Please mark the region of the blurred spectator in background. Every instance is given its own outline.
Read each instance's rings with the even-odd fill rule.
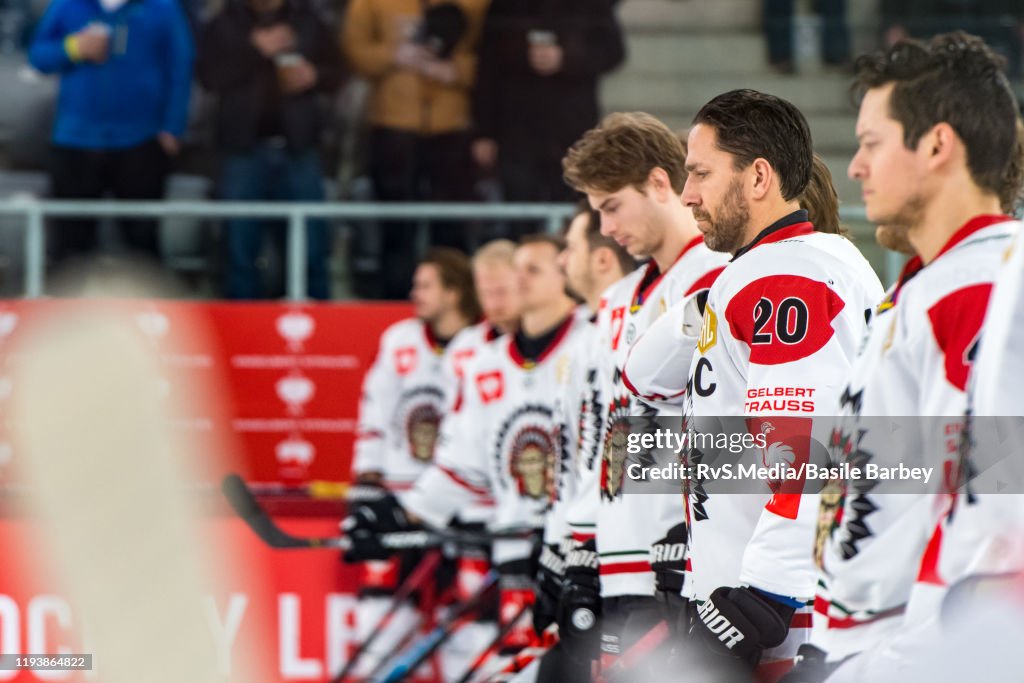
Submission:
[[[1024,32],[1024,0],[881,0],[881,10],[885,44],[889,46],[908,37],[926,39],[936,34],[961,29],[981,37],[996,51],[1007,59],[1010,76],[1019,77],[1021,72],[1021,37]]]
[[[561,160],[567,148],[599,120],[598,78],[622,63],[625,53],[622,33],[609,0],[493,0],[486,18],[481,46],[477,88],[474,94],[475,139],[473,143],[473,157],[482,169],[496,169],[505,201],[571,201],[575,195],[562,179]]]
[[[470,94],[476,71],[476,49],[487,0],[350,0],[344,22],[342,45],[354,71],[370,81],[368,165],[377,200],[466,201],[473,198],[473,174],[469,154]],[[409,223],[383,223],[381,293],[386,298],[403,299],[416,257],[415,226]],[[465,230],[461,225],[433,224],[430,244],[465,248]]]
[[[796,70],[794,59],[793,29],[794,25],[794,0],[762,0],[762,24],[767,44],[769,64],[778,72],[786,74],[794,74]],[[850,38],[846,15],[846,0],[813,0],[812,6],[815,13],[821,16],[822,24],[821,36],[822,42],[821,52],[824,63],[831,66],[846,66],[850,60]]]
[[[319,147],[323,123],[319,95],[336,91],[341,81],[341,55],[331,31],[306,0],[230,0],[224,9],[208,23],[201,37],[198,66],[199,81],[208,90],[218,95],[217,142],[222,154],[218,196],[226,200],[324,201],[325,194]],[[241,217],[226,222],[227,261],[225,295],[233,299],[250,299],[265,296],[257,263],[269,221]],[[308,296],[318,299],[329,299],[328,260],[331,242],[326,220],[310,220],[307,226]]]
[[[51,194],[58,199],[97,199],[110,192],[115,198],[137,200],[163,198],[171,160],[180,150],[180,140],[187,123],[193,61],[193,46],[189,27],[177,0],[53,0],[43,17],[29,51],[29,61],[38,71],[61,76],[52,140],[51,169]],[[64,219],[54,222],[50,241],[56,261],[91,251],[97,246],[98,224],[95,219]],[[118,222],[125,247],[156,259],[160,254],[155,220],[126,219]]]

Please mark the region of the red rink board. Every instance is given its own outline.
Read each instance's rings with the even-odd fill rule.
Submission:
[[[207,442],[224,444],[223,458],[208,465],[199,484],[214,484],[224,472],[237,471],[250,481],[300,485],[310,481],[347,480],[362,379],[375,354],[381,332],[392,323],[411,314],[406,304],[253,304],[128,300],[108,304],[131,319],[159,355],[169,394],[181,393],[176,421],[182,429],[200,433]],[[243,659],[267,675],[264,680],[321,681],[340,666],[353,644],[356,575],[330,550],[271,551],[211,496],[203,551],[215,566],[229,556],[225,589],[207,598],[210,633],[229,672]],[[34,523],[0,506],[0,652],[89,652],[78,640],[79,618],[50,577],[40,552],[34,546]],[[20,357],[13,351],[20,333],[38,316],[72,314],[82,303],[71,300],[0,301],[0,485],[16,484],[17,448],[9,442],[5,403],[18,390],[8,378]],[[274,503],[280,525],[297,535],[334,536],[344,507],[338,502]],[[0,681],[102,681],[101,674],[0,672]],[[213,388],[205,401],[189,400],[185,387],[196,383]]]
[[[254,304],[127,300],[110,303],[130,318],[151,342],[166,369],[168,391],[173,393],[180,380],[194,380],[223,389],[213,407],[184,398],[180,403],[200,411],[180,416],[182,427],[207,432],[240,446],[242,475],[250,481],[302,484],[309,480],[346,481],[355,431],[361,381],[375,354],[379,338],[385,327],[411,314],[407,304]],[[82,304],[73,300],[0,300],[0,417],[4,402],[16,388],[7,380],[9,365],[18,361],[10,354],[19,332],[30,325],[34,317],[72,312]],[[16,463],[17,455],[4,435],[7,427],[0,418],[0,482],[10,483],[9,463]]]
[[[354,615],[356,576],[353,569],[340,562],[336,550],[273,551],[262,544],[240,520],[215,514],[210,518],[208,548],[229,549],[242,571],[230,574],[222,591],[204,598],[209,629],[225,674],[232,675],[242,660],[265,675],[259,680],[296,681],[324,681],[328,671],[337,671],[354,647]],[[45,568],[32,552],[34,531],[32,522],[15,517],[0,518],[0,548],[5,548],[5,561],[0,564],[0,649],[7,653],[82,653],[90,651],[79,641],[80,617],[49,580]],[[0,671],[0,681],[102,681],[102,659],[96,657],[96,673]],[[301,535],[335,535],[341,510],[336,513],[317,517],[296,517],[277,520],[289,531]]]

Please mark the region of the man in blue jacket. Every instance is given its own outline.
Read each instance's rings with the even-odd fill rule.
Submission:
[[[51,194],[58,199],[98,199],[108,193],[119,199],[157,199],[163,197],[171,159],[178,151],[187,120],[194,52],[189,26],[177,0],[53,0],[41,21],[29,51],[29,62],[41,72],[60,75],[60,88],[52,137]],[[61,259],[90,251],[96,247],[97,221],[75,219],[56,222],[52,238],[54,258]],[[154,220],[121,220],[121,237],[127,248],[156,258],[159,248]]]

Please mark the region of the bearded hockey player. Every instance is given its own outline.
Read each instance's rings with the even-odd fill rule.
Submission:
[[[841,399],[840,412],[849,417],[838,423],[835,442],[842,456],[863,466],[873,462],[931,467],[940,474],[928,486],[898,494],[883,485],[865,486],[846,481],[823,494],[817,551],[822,568],[812,644],[789,680],[821,680],[842,662],[829,681],[871,680],[906,666],[928,639],[935,636],[940,603],[953,576],[946,524],[957,525],[986,493],[948,495],[960,482],[961,431],[967,403],[966,389],[993,283],[1018,224],[1001,213],[1001,192],[1016,149],[1017,112],[1014,97],[995,54],[978,38],[959,32],[937,36],[926,44],[910,40],[858,60],[857,86],[862,97],[857,125],[859,150],[849,166],[850,177],[862,183],[869,220],[886,226],[878,233],[883,245],[907,243],[914,254],[893,290],[878,307]],[[979,530],[978,543],[998,535],[998,525]],[[901,428],[895,432],[878,418],[889,415]]]
[[[882,296],[881,284],[865,259],[845,237],[816,231],[797,201],[809,183],[813,158],[809,128],[801,112],[788,101],[751,90],[735,90],[716,97],[698,112],[689,136],[688,179],[682,196],[711,249],[732,254],[732,260],[708,291],[687,391],[685,425],[700,434],[721,422],[736,423],[750,436],[763,434],[767,447],[742,454],[759,465],[793,466],[809,459],[812,414],[832,414],[856,347],[864,332],[867,313]],[[816,578],[811,551],[818,508],[817,496],[774,480],[759,493],[729,494],[706,477],[696,476],[686,482],[690,573],[683,592],[697,606],[693,637],[718,654],[758,667],[761,677],[785,666],[809,630],[809,606]],[[686,452],[686,464],[697,471],[715,456],[728,457],[692,445]]]
[[[566,230],[566,246],[561,255],[560,262],[571,292],[584,301],[589,320],[576,341],[568,371],[568,380],[557,411],[562,448],[554,504],[546,518],[537,589],[537,601],[534,607],[534,629],[539,634],[557,618],[566,559],[573,537],[593,538],[593,524],[597,502],[597,449],[595,441],[596,423],[604,414],[600,378],[608,363],[602,346],[597,321],[604,291],[638,266],[636,262],[617,242],[600,234],[600,216],[584,200]],[[537,680],[541,682],[583,679],[590,675],[589,658],[582,652],[566,658],[565,648],[573,643],[571,638],[556,645],[541,661]],[[577,521],[570,527],[570,520],[591,520],[582,524]]]
[[[676,494],[623,495],[628,419],[637,416],[653,417],[656,412],[638,403],[624,384],[621,371],[631,344],[661,313],[688,294],[708,286],[720,272],[727,258],[708,250],[690,213],[678,198],[686,181],[684,147],[674,132],[647,113],[612,114],[573,145],[563,162],[566,181],[586,195],[591,206],[600,213],[602,234],[612,238],[635,258],[648,258],[648,263],[614,285],[604,295],[598,323],[608,364],[604,372],[606,404],[595,442],[601,455],[595,540],[585,540],[573,553],[567,569],[560,630],[564,638],[576,633],[571,622],[578,607],[596,603],[598,582],[603,613],[600,643],[602,666],[610,666],[619,655],[666,617],[665,606],[655,596],[657,591],[678,600],[681,574],[668,562],[652,567],[652,544],[670,557],[674,546],[681,553],[683,537],[683,506]]]
[[[571,350],[586,320],[576,316],[576,304],[565,292],[565,281],[557,262],[562,242],[551,236],[526,237],[514,256],[523,311],[518,332],[483,348],[465,367],[461,405],[443,423],[436,460],[400,499],[388,498],[368,504],[369,510],[357,509],[343,525],[354,543],[355,554],[379,552],[376,534],[405,529],[417,523],[443,528],[461,508],[483,494],[495,499],[495,514],[489,525],[495,532],[526,527],[541,529],[552,499],[558,445],[554,409],[566,381]],[[534,601],[533,583],[536,570],[530,539],[495,540],[492,560],[502,575],[502,618],[506,620]],[[529,612],[503,642],[510,647],[527,645],[533,639]]]
[[[673,306],[644,333],[631,348],[623,372],[624,382],[634,395],[653,406],[680,406],[684,403],[693,350],[696,344],[702,321],[702,301],[707,297],[707,290],[703,288]],[[841,233],[837,191],[833,184],[831,172],[821,157],[815,154],[810,181],[800,200],[800,205],[808,214],[808,219],[819,232]]]

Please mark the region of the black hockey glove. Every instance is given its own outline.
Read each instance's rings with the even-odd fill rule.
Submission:
[[[742,660],[752,667],[758,664],[763,650],[778,646],[785,640],[795,608],[783,604],[754,589],[745,587],[720,587],[713,592],[705,602],[698,607],[696,622],[694,626],[696,637],[701,638],[710,650],[718,654]]]
[[[395,552],[384,547],[379,540],[379,534],[413,530],[420,526],[410,522],[404,510],[392,494],[388,493],[378,499],[366,501],[356,504],[352,511],[341,523],[341,529],[349,539],[351,545],[343,554],[344,561],[352,563],[370,560],[378,560],[390,558]]]
[[[683,586],[685,563],[685,552],[687,540],[687,530],[685,522],[676,525],[670,529],[664,537],[654,542],[651,548],[651,567],[655,575],[656,591],[679,595]]]
[[[822,683],[830,674],[833,668],[826,663],[826,652],[808,643],[800,645],[796,655],[794,667],[780,679],[778,683]]]
[[[572,549],[566,561],[566,569],[558,612],[559,636],[567,655],[579,661],[590,661],[598,658],[600,650],[600,635],[599,618],[601,614],[601,603],[599,569],[595,540],[592,539]]]
[[[533,608],[533,626],[538,636],[552,623],[557,619],[557,612],[562,590],[565,562],[557,546],[553,544],[545,544],[540,554],[536,585],[536,598]]]
[[[689,631],[689,601],[682,597],[681,593],[684,581],[685,559],[685,552],[687,540],[687,528],[685,522],[673,526],[665,536],[652,544],[651,551],[651,567],[655,574],[655,596],[663,605],[667,624],[674,639],[685,638]]]

